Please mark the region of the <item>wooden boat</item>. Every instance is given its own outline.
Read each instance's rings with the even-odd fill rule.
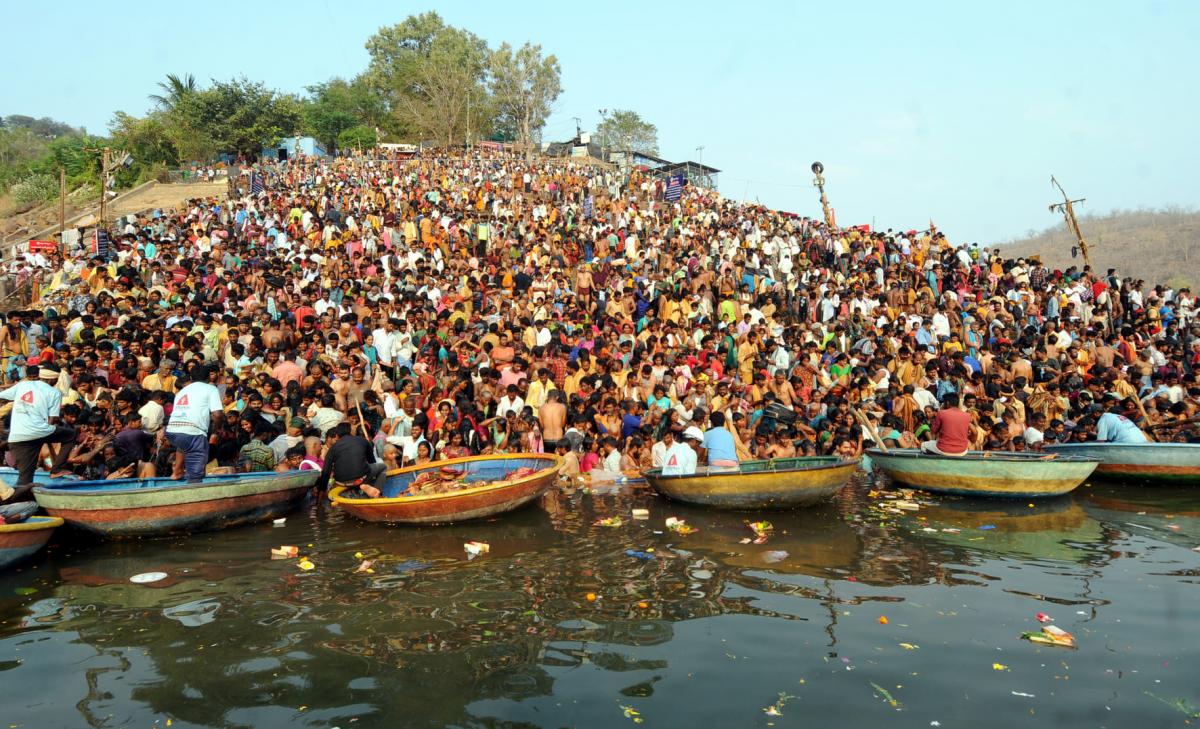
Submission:
[[[68,523],[101,535],[115,537],[160,535],[217,529],[260,521],[278,516],[299,505],[319,476],[319,471],[290,471],[285,473],[269,472],[206,476],[201,482],[193,483],[168,478],[122,479],[99,481],[82,481],[35,486],[33,492],[38,503],[51,515],[61,517]]]
[[[1082,457],[1100,461],[1095,473],[1099,477],[1165,485],[1200,485],[1200,444],[1184,443],[1115,443],[1089,442],[1046,445],[1044,451],[1061,455]]]
[[[491,516],[517,509],[542,495],[555,481],[563,462],[561,458],[546,453],[478,456],[440,461],[429,465],[391,470],[379,499],[366,497],[356,488],[335,486],[328,496],[336,505],[355,517],[368,521],[407,524],[428,524],[449,523]],[[406,495],[417,476],[444,468],[455,468],[466,472],[465,486],[443,494]],[[538,469],[531,475],[510,481],[502,480],[518,468]]]
[[[953,494],[990,497],[1035,498],[1058,496],[1068,493],[1081,484],[1096,468],[1098,460],[1032,452],[992,452],[972,451],[963,456],[954,457],[929,454],[916,449],[869,449],[868,453],[876,467],[897,482],[928,491]]]
[[[79,480],[72,476],[52,478],[49,472],[42,470],[37,470],[34,475],[34,483],[39,485],[42,484],[54,484]],[[18,483],[19,477],[19,473],[17,469],[4,467],[0,467],[0,483],[14,488]]]
[[[644,471],[645,480],[659,493],[677,501],[719,508],[750,509],[789,508],[809,505],[825,500],[847,485],[859,464],[859,459],[847,460],[830,456],[826,457],[803,457],[742,462],[738,468],[698,468],[696,473],[685,475],[664,475],[661,468]]]
[[[55,529],[64,523],[62,518],[42,516],[33,516],[22,522],[7,524],[0,524],[0,571],[33,555],[46,545]]]

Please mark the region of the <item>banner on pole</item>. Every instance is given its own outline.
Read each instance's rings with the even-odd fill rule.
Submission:
[[[671,201],[676,201],[681,198],[683,189],[685,183],[685,179],[683,175],[671,175],[668,179],[665,195],[666,200]]]

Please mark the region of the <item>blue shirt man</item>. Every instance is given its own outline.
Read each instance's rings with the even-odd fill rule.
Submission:
[[[1142,430],[1124,416],[1111,412],[1103,414],[1099,419],[1097,425],[1097,441],[1111,443],[1146,443],[1148,440]]]
[[[719,412],[715,412],[710,415],[710,429],[705,432],[703,444],[707,454],[707,465],[712,466],[738,466],[738,461],[735,442],[733,436],[725,427],[725,415]]]

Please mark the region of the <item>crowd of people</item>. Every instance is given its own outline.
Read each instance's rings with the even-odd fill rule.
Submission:
[[[33,309],[6,312],[0,331],[8,428],[5,457],[20,471],[17,498],[38,467],[91,479],[156,474],[196,479],[217,468],[250,471],[330,468],[331,452],[344,454],[339,474],[373,483],[384,469],[475,454],[557,451],[570,474],[737,464],[740,460],[818,454],[857,456],[876,441],[899,447],[998,450],[1039,449],[1044,443],[1135,436],[1196,442],[1200,399],[1200,331],[1194,293],[1079,267],[1051,271],[1039,258],[1005,259],[1000,250],[953,242],[943,231],[841,229],[688,185],[677,198],[651,173],[567,160],[447,151],[413,159],[307,158],[258,163],[235,179],[230,200],[196,199],[181,209],[130,217],[111,232],[112,245],[99,253],[89,239],[47,258],[55,276]],[[375,464],[346,470],[346,457]],[[963,416],[938,416],[944,402]]]

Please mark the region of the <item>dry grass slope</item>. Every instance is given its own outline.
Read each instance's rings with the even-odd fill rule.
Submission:
[[[1151,284],[1164,283],[1176,286],[1190,285],[1194,291],[1200,284],[1200,212],[1177,209],[1159,210],[1116,211],[1108,215],[1080,217],[1080,226],[1089,245],[1094,265],[1101,272],[1115,267],[1120,275],[1140,278]],[[1072,265],[1083,266],[1082,256],[1071,259],[1071,249],[1076,243],[1060,216],[1057,225],[1038,234],[1002,245],[1005,256],[1041,255],[1046,264],[1053,268],[1065,268]]]

